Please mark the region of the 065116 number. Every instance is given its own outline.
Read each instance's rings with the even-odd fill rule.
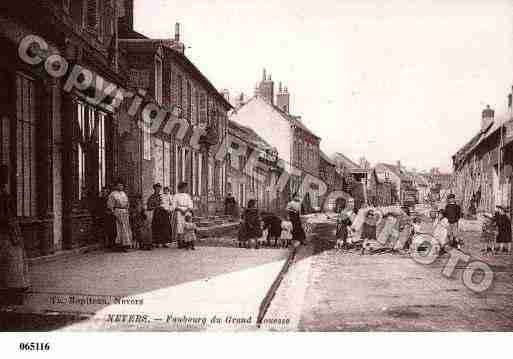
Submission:
[[[19,349],[22,351],[49,351],[50,349],[50,343],[34,342],[21,342],[19,345]]]

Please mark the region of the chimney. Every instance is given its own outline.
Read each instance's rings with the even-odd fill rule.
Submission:
[[[175,38],[174,36],[175,42],[179,43],[180,41],[180,23],[177,22],[175,25]]]
[[[222,89],[220,92],[225,99],[229,102],[230,101],[230,97],[229,90],[227,89]]]
[[[402,167],[401,166],[401,162],[399,159],[397,162],[397,166],[400,171]]]
[[[264,67],[263,74],[263,79],[258,86],[258,95],[261,96],[265,99],[272,104],[274,104],[274,83],[271,78],[271,77],[270,73],[268,79],[267,78],[267,73],[265,68]]]
[[[494,120],[494,110],[489,107],[491,106],[487,105],[485,109],[482,111],[481,128],[483,130],[487,129],[493,122]]]
[[[290,113],[290,95],[286,86],[284,90],[283,90],[281,82],[280,81],[279,91],[277,95],[276,96],[276,104],[278,108],[279,108],[286,113]]]

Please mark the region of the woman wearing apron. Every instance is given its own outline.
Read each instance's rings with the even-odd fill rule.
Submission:
[[[188,212],[189,213],[193,214],[194,205],[191,196],[187,193],[188,185],[186,182],[181,182],[178,186],[178,193],[174,195],[172,200],[171,207],[173,212],[172,221],[172,236],[173,241],[177,241],[178,248],[184,248],[183,236],[184,232],[185,216]]]
[[[109,195],[107,203],[108,207],[113,213],[116,223],[116,229],[117,235],[115,241],[115,247],[119,250],[125,252],[128,248],[132,246],[132,234],[130,225],[129,208],[129,200],[127,195],[124,191],[124,185],[121,179],[116,182],[115,190]]]

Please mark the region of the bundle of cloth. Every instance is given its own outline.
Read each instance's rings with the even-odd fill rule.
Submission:
[[[390,206],[381,208],[371,207],[363,208],[359,210],[351,227],[353,234],[353,243],[361,243],[363,254],[366,250],[373,251],[387,249],[396,250],[403,249],[406,245],[411,235],[412,228],[409,218],[399,206]]]

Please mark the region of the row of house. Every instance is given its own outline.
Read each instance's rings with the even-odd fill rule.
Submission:
[[[494,213],[496,205],[511,206],[512,184],[511,178],[513,170],[513,124],[511,112],[511,93],[508,97],[509,106],[508,111],[496,116],[495,111],[488,106],[481,112],[480,130],[460,149],[452,157],[454,173],[453,190],[465,213],[469,215],[474,215],[478,212],[485,212]]]
[[[280,189],[275,194],[273,189],[268,193],[261,194],[253,191],[254,185],[249,186],[242,183],[240,176],[230,177],[226,180],[242,206],[250,196],[258,201],[259,206],[263,209],[271,211],[281,211],[291,198],[298,195],[303,199],[303,211],[333,210],[338,199],[356,195],[355,190],[360,189],[360,195],[355,197],[362,198],[357,205],[362,205],[365,201],[363,188],[367,173],[340,153],[330,158],[320,148],[321,138],[305,125],[301,117],[292,113],[290,105],[291,92],[279,82],[277,94],[275,91],[275,83],[264,68],[262,78],[255,87],[255,93],[251,98],[247,98],[242,94],[235,97],[232,102],[234,108],[230,113],[230,126],[234,128],[245,128],[258,138],[257,142],[261,144],[259,151],[264,152],[272,148],[273,154],[272,159],[277,160],[261,181],[268,183],[276,183],[285,171],[290,176],[285,187]],[[243,161],[247,160],[247,154],[238,152]],[[341,156],[352,165],[342,165]],[[246,177],[244,181],[254,183],[253,179]],[[329,193],[342,193],[332,198]],[[351,185],[359,183],[360,187]]]
[[[227,164],[214,156],[228,131],[228,113],[232,106],[216,88],[186,56],[178,24],[169,38],[151,39],[134,30],[134,0],[21,0],[0,3],[0,43],[3,49],[0,59],[0,75],[2,79],[0,129],[0,161],[9,167],[9,188],[15,199],[28,255],[34,257],[95,243],[101,240],[95,233],[94,217],[100,190],[122,177],[131,200],[140,197],[145,200],[150,194],[154,183],[159,182],[175,190],[180,181],[187,181],[196,206],[200,213],[208,214],[217,211],[226,193]],[[146,110],[150,115],[177,111],[189,126],[179,140],[175,135],[182,127],[175,127],[171,133],[162,127],[151,133],[140,123]],[[204,131],[196,145],[190,145],[193,125],[201,125]],[[28,7],[38,18],[25,16]],[[82,85],[91,79],[89,86]]]
[[[304,195],[304,211],[311,211],[323,206],[327,192],[344,189],[352,172],[340,173],[335,161],[320,151],[320,138],[303,123],[301,117],[291,113],[289,89],[280,86],[277,93],[270,75],[264,74],[252,99],[237,97],[230,104],[228,92],[219,90],[186,55],[178,23],[168,38],[150,38],[134,30],[134,0],[19,0],[0,3],[0,77],[3,83],[0,93],[0,162],[9,166],[9,190],[14,195],[28,255],[34,257],[101,242],[96,234],[95,219],[101,189],[112,185],[117,178],[122,178],[131,201],[140,198],[145,201],[151,193],[153,184],[160,183],[174,191],[182,180],[187,182],[199,216],[210,216],[221,212],[223,200],[229,191],[233,193],[242,207],[253,197],[264,210],[281,210],[295,194]],[[272,187],[284,172],[292,174],[283,188]],[[27,19],[25,9],[30,7],[39,17]],[[311,181],[302,186],[307,175],[323,181]],[[194,143],[196,125],[203,130]],[[181,120],[175,123],[169,120],[171,115]],[[326,192],[320,182],[327,183]]]

